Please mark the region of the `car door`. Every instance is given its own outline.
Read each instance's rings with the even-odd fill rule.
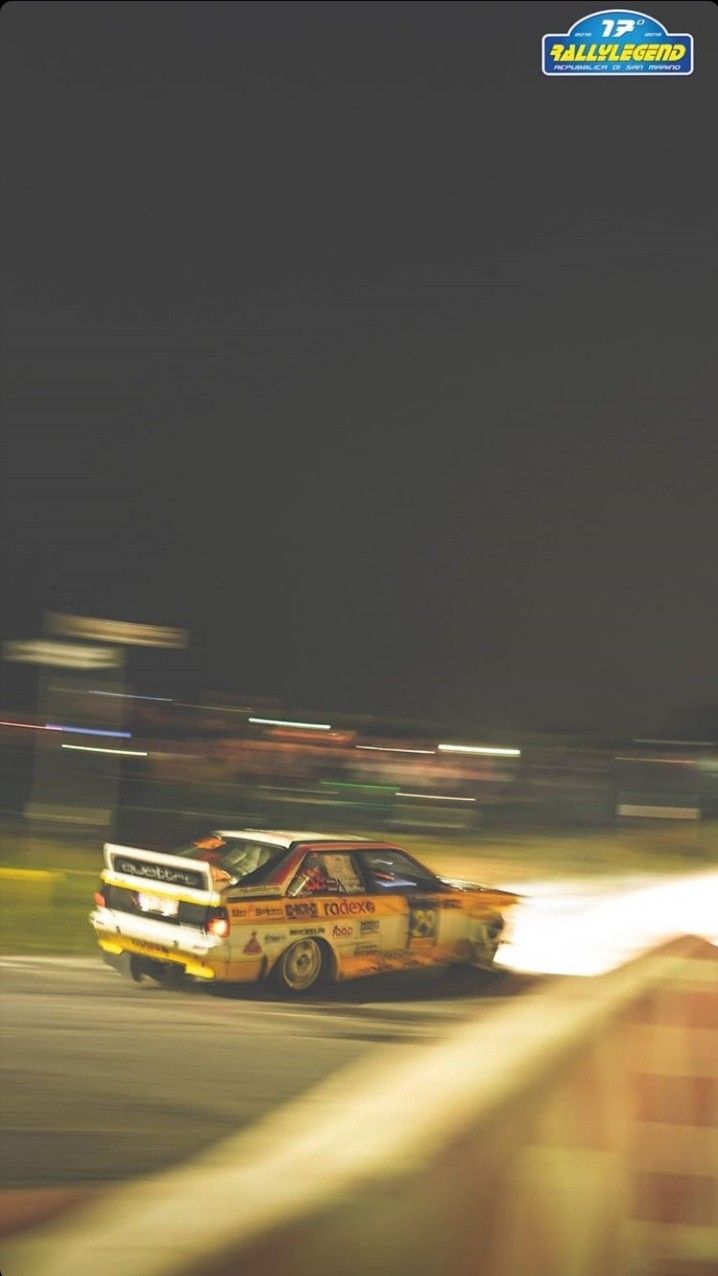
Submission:
[[[401,944],[407,965],[428,964],[449,958],[460,943],[463,936],[461,906],[452,892],[409,856],[392,848],[380,848],[364,851],[362,858],[372,898],[401,900],[403,910],[403,935]]]
[[[311,907],[312,915],[307,923],[326,938],[336,953],[343,975],[366,973],[377,955],[388,952],[403,952],[406,946],[407,918],[406,903],[401,896],[372,889],[363,870],[361,859],[354,851],[334,850],[307,852],[288,891],[288,898],[297,899],[297,907]]]

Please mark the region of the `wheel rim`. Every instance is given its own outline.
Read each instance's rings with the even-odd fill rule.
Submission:
[[[296,991],[301,991],[311,986],[316,980],[321,970],[322,964],[322,956],[320,948],[314,940],[308,939],[294,944],[286,953],[283,963],[283,972],[285,981],[288,987]]]

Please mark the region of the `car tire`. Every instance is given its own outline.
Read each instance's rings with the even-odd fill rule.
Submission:
[[[308,936],[289,946],[279,958],[273,972],[276,985],[282,992],[294,996],[305,994],[321,985],[326,976],[327,962],[323,946],[312,937]]]
[[[152,969],[148,972],[153,980],[154,980],[162,987],[168,990],[176,989],[181,986],[184,981],[185,975],[184,967],[174,963],[169,963],[165,964],[157,963],[157,969]]]
[[[143,983],[150,973],[148,960],[136,954],[132,953],[129,957],[127,973],[132,981],[139,984]]]

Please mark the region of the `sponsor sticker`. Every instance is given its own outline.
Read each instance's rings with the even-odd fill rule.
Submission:
[[[332,934],[334,938],[350,938],[354,932],[353,926],[337,924],[333,926]]]
[[[287,903],[285,906],[285,912],[287,917],[292,920],[306,918],[312,918],[318,915],[317,905],[313,902],[302,902],[300,903]]]
[[[244,947],[242,951],[246,954],[253,955],[261,954],[262,950],[261,946],[257,938],[257,934],[255,930],[252,934],[250,939]]]
[[[372,900],[344,899],[340,900],[333,900],[325,902],[323,906],[325,915],[333,917],[355,916],[375,912],[375,906]]]
[[[303,927],[301,928],[290,928],[289,931],[290,936],[314,936],[324,934],[324,927]]]
[[[378,920],[362,920],[360,923],[360,932],[362,935],[367,934],[373,934],[378,933],[380,928]]]
[[[272,944],[280,942],[285,938],[284,934],[276,933],[278,934],[264,934],[263,939],[265,944]]]
[[[132,938],[131,942],[136,947],[144,951],[153,952],[159,952],[169,954],[172,950],[168,947],[159,943],[151,943],[138,939]]]

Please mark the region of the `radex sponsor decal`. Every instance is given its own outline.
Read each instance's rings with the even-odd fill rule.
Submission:
[[[188,869],[183,869],[162,864],[137,860],[124,856],[113,856],[113,866],[116,871],[123,874],[173,885],[180,885],[194,889],[201,889],[206,888],[206,883],[202,874]]]
[[[343,899],[325,902],[323,906],[325,915],[332,917],[354,916],[375,913],[375,904],[370,900]]]
[[[379,932],[379,922],[376,920],[362,920],[360,924],[360,932],[362,935],[369,934],[374,934]]]
[[[351,938],[354,932],[353,926],[344,924],[335,924],[332,930],[332,936],[336,938]]]

